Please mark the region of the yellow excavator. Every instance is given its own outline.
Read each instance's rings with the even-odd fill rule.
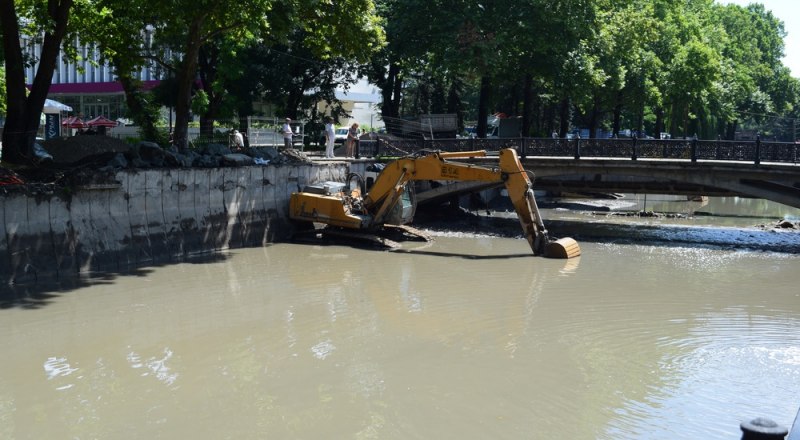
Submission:
[[[411,222],[415,208],[414,192],[408,190],[408,182],[421,180],[440,181],[477,181],[491,183],[503,183],[514,206],[526,238],[534,254],[551,258],[572,258],[580,255],[580,247],[573,238],[550,239],[542,221],[534,196],[531,182],[514,149],[504,149],[499,151],[499,168],[456,162],[451,159],[485,157],[486,151],[454,152],[427,151],[411,156],[397,159],[386,164],[374,180],[366,193],[362,194],[362,184],[351,185],[354,175],[349,176],[346,183],[330,182],[308,186],[301,192],[292,193],[290,201],[290,219],[308,225],[314,223],[323,224],[327,228],[375,233],[390,225],[404,225]]]

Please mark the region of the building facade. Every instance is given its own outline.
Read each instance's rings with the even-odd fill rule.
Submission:
[[[69,114],[86,119],[102,116],[112,120],[117,120],[125,117],[126,109],[124,92],[110,66],[100,61],[98,53],[92,46],[84,45],[77,39],[74,44],[78,51],[79,61],[70,62],[63,53],[59,55],[48,95],[49,98],[70,106],[74,110]],[[151,88],[158,84],[158,77],[154,68],[146,67],[136,74],[146,88]],[[29,43],[24,46],[28,56],[35,60],[41,52],[40,44]],[[26,78],[30,85],[39,66],[38,62],[26,68]]]

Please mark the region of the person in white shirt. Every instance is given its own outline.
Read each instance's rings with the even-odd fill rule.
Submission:
[[[244,144],[244,140],[243,136],[239,131],[234,129],[232,135],[233,146],[237,151],[241,151],[244,150],[245,145]]]
[[[332,117],[326,117],[325,122],[325,140],[326,144],[325,157],[328,158],[334,158],[334,153],[335,131]]]
[[[285,122],[282,128],[282,130],[284,141],[284,147],[287,149],[292,148],[292,142],[293,132],[290,124],[292,119],[286,117]]]

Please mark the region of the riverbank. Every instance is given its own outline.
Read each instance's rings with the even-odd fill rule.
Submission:
[[[287,217],[290,194],[316,181],[343,181],[352,167],[347,162],[313,163],[293,164],[213,168],[194,168],[99,171],[88,181],[70,181],[68,185],[19,185],[6,187],[0,197],[3,216],[0,222],[0,283],[7,284],[29,283],[52,278],[69,278],[97,272],[119,272],[142,266],[178,262],[190,257],[235,248],[259,246],[288,239],[293,229]]]
[[[713,225],[713,218],[699,218],[683,215],[678,216],[661,213],[638,215],[631,213],[594,211],[586,207],[577,210],[574,202],[561,203],[557,200],[542,200],[540,207],[550,238],[572,237],[580,243],[585,242],[696,247],[735,250],[744,250],[800,254],[800,221],[779,220],[754,222],[748,226],[723,226],[721,218],[718,225]],[[435,235],[460,235],[517,237],[521,235],[519,223],[511,207],[501,209],[502,203],[498,203],[489,211],[484,210],[468,211],[460,209],[444,211],[420,209],[415,218],[415,225]]]
[[[4,186],[0,199],[0,282],[7,284],[30,283],[52,278],[61,279],[84,276],[95,272],[124,272],[138,267],[174,263],[199,255],[213,254],[229,249],[261,246],[287,240],[292,236],[294,226],[287,220],[290,194],[303,189],[308,184],[323,181],[344,181],[350,172],[363,174],[367,161],[310,161],[299,153],[274,151],[284,160],[265,161],[263,165],[216,167],[120,169],[108,165],[100,168],[85,167],[53,183],[34,183]],[[571,237],[577,240],[604,243],[657,243],[686,246],[710,246],[727,249],[750,249],[798,254],[800,250],[800,224],[784,219],[778,224],[763,222],[760,226],[728,227],[710,224],[700,225],[693,216],[662,216],[651,211],[645,215],[595,211],[584,201],[542,199],[539,204],[551,238]],[[468,233],[517,237],[521,233],[512,208],[503,210],[508,198],[496,196],[488,216],[467,213],[462,217],[436,207],[432,211],[441,217],[426,218],[422,209],[415,223],[442,233]]]

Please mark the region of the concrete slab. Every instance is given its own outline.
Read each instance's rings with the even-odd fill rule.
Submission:
[[[239,217],[242,224],[242,236],[243,246],[260,246],[266,243],[264,241],[266,226],[266,213],[264,200],[263,196],[264,186],[263,178],[264,174],[264,168],[252,167],[248,167],[248,182],[245,188],[243,188],[242,201],[242,206],[240,206]]]
[[[167,252],[167,257],[169,261],[178,261],[182,259],[184,255],[183,248],[183,242],[184,236],[181,227],[181,195],[185,193],[186,189],[181,182],[181,175],[184,170],[167,170],[163,173],[162,188],[162,206],[163,222]]]
[[[154,260],[151,247],[146,210],[146,176],[144,172],[134,172],[128,173],[128,178],[125,185],[126,189],[128,215],[131,232],[129,245],[135,250],[134,254],[137,265],[152,264]]]
[[[214,227],[214,223],[209,220],[209,216],[212,214],[211,207],[211,181],[212,169],[194,169],[194,194],[195,226],[198,233],[197,238],[197,248],[204,251],[216,251],[216,233]],[[196,246],[189,246],[190,252]]]
[[[170,250],[167,242],[165,220],[163,209],[164,179],[167,174],[166,170],[148,170],[144,172],[146,185],[144,194],[148,233],[150,240],[151,251],[153,256],[154,263],[161,263],[169,260]]]
[[[218,251],[228,249],[227,223],[228,221],[224,197],[224,174],[220,168],[209,169],[208,178],[208,184],[209,202],[205,212],[202,216],[203,220],[210,226],[213,248]]]
[[[35,280],[35,276],[26,276],[26,272],[31,272],[36,269],[30,265],[31,261],[31,245],[32,238],[28,236],[31,232],[26,226],[28,222],[28,195],[19,193],[15,193],[7,195],[4,206],[9,261],[8,270],[8,283],[25,282]],[[47,233],[42,230],[42,234]]]
[[[177,181],[172,184],[178,188],[178,213],[180,220],[180,227],[183,238],[181,244],[184,256],[194,255],[212,251],[204,245],[206,233],[201,227],[200,215],[197,206],[200,205],[204,206],[208,204],[207,174],[202,170],[188,169],[179,171]]]
[[[130,173],[126,172],[121,172],[116,175],[117,180],[123,183],[122,188],[108,192],[108,213],[109,219],[107,223],[110,229],[113,233],[109,237],[114,243],[117,254],[117,259],[120,270],[123,270],[137,266],[140,257],[139,252],[135,247],[131,245],[132,239],[131,220],[129,206],[129,194],[127,190]]]
[[[89,204],[90,224],[91,230],[87,231],[92,235],[91,239],[93,243],[91,250],[95,255],[90,268],[93,271],[120,271],[119,253],[123,248],[123,243],[126,231],[119,231],[119,220],[111,215],[110,200],[111,194],[117,191],[101,190],[85,190],[80,193]]]
[[[247,209],[242,206],[245,202],[244,196],[245,190],[250,184],[249,179],[250,173],[248,168],[223,168],[223,196],[227,218],[225,227],[229,248],[238,248],[243,246],[243,235],[242,231],[244,226],[240,217],[240,211]]]
[[[68,202],[70,223],[75,238],[74,257],[79,272],[88,272],[90,270],[96,247],[96,240],[92,239],[93,229],[91,224],[90,205],[87,199],[90,195],[80,192],[70,195]]]
[[[56,266],[57,277],[68,277],[78,274],[78,264],[75,254],[77,243],[76,235],[71,222],[68,200],[55,195],[50,198],[49,220]]]

